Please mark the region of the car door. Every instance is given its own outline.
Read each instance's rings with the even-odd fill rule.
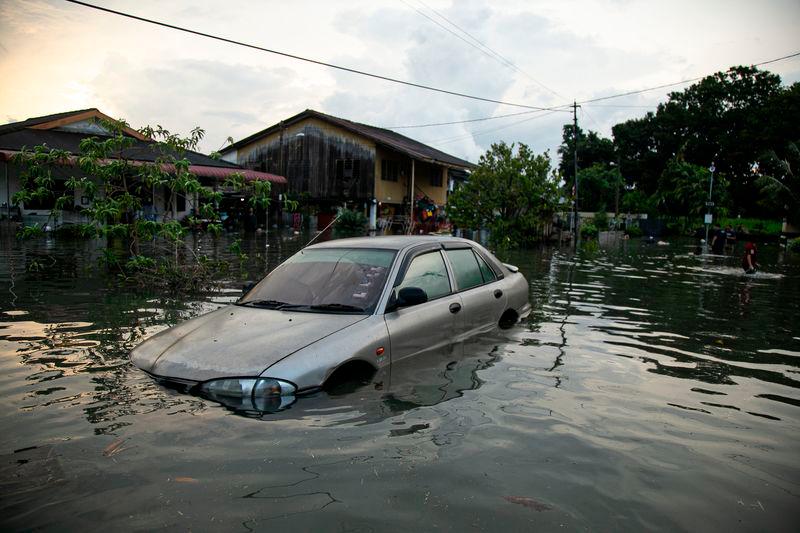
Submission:
[[[506,307],[507,297],[504,293],[495,273],[488,265],[485,260],[468,245],[462,245],[457,247],[449,246],[444,250],[452,272],[457,293],[461,295],[464,333],[464,337],[469,337],[479,332],[491,330],[499,321]]]
[[[405,358],[448,349],[463,329],[461,296],[455,294],[441,249],[437,248],[419,251],[405,261],[406,265],[398,274],[394,287],[395,295],[404,287],[417,287],[423,289],[428,296],[428,302],[408,307],[404,307],[385,313],[384,317],[389,334],[392,362]]]

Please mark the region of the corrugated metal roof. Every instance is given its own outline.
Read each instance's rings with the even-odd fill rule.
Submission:
[[[274,174],[244,169],[238,166],[226,167],[199,165],[190,164],[189,171],[199,177],[226,178],[234,174],[242,174],[247,181],[269,181],[276,184],[287,184],[286,178]],[[20,151],[0,149],[0,161],[10,161]],[[172,164],[162,164],[161,167],[165,172],[173,172],[176,167]],[[70,156],[65,163],[71,165],[77,165],[77,156]],[[137,165],[149,163],[152,161],[132,160],[130,164]]]
[[[42,116],[29,118],[23,121],[16,122],[0,125],[0,134],[20,130],[41,124],[69,117],[75,115],[79,115],[91,111],[100,111],[96,108],[89,108],[87,109],[65,112]]]
[[[20,151],[24,146],[30,149],[38,145],[46,144],[49,148],[65,150],[74,154],[78,154],[80,142],[90,136],[82,133],[56,130],[45,130],[24,129],[0,133],[0,149]],[[145,161],[153,161],[162,154],[155,143],[143,141],[136,139],[132,139],[131,148],[124,150],[119,156],[123,158]],[[188,151],[183,155],[193,164],[203,165],[226,168],[242,168],[237,165],[226,161],[214,159],[200,153],[192,151]]]
[[[441,151],[410,138],[390,130],[355,122],[308,109],[292,117],[261,131],[247,137],[221,150],[224,153],[240,148],[278,131],[281,127],[285,127],[309,118],[316,118],[330,123],[370,139],[377,143],[398,151],[416,159],[437,163],[448,166],[466,169],[475,168],[474,164]]]

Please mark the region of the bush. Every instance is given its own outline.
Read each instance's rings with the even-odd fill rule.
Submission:
[[[626,228],[626,233],[630,236],[628,237],[637,238],[643,236],[643,232],[639,226],[635,225],[631,225]]]
[[[609,223],[607,213],[605,209],[605,206],[601,206],[601,209],[594,215],[593,222],[594,226],[600,231],[604,231],[608,229]]]
[[[364,236],[367,219],[363,213],[356,211],[346,210],[342,210],[334,227],[334,232],[337,237],[347,237]]]
[[[719,221],[722,227],[730,224],[734,229],[741,225],[747,232],[752,234],[775,235],[780,233],[782,228],[782,222],[777,220],[772,220],[752,218],[720,218]]]
[[[793,239],[788,242],[787,247],[788,250],[796,253],[800,253],[800,237]]]
[[[18,238],[23,240],[41,236],[44,235],[44,231],[40,225],[35,223],[35,224],[28,226],[22,226],[16,235]]]
[[[596,238],[599,232],[597,227],[594,223],[594,221],[586,222],[581,225],[581,236],[584,238]]]

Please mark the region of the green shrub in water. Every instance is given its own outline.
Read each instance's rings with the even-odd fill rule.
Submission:
[[[340,213],[339,218],[334,226],[334,232],[337,237],[353,237],[365,235],[365,228],[367,223],[367,219],[363,213],[356,211],[348,210],[344,210]]]
[[[596,238],[599,232],[597,227],[592,220],[592,222],[586,222],[581,225],[581,236],[584,238]]]
[[[635,225],[631,225],[626,229],[626,233],[630,236],[628,237],[635,238],[640,237],[644,234],[640,227]]]

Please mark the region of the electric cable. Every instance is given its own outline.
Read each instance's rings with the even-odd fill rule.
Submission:
[[[458,97],[503,105],[538,110],[549,110],[550,108],[503,101],[490,98],[477,96],[393,78],[326,62],[246,43],[232,39],[199,31],[188,28],[167,23],[100,6],[77,0],[64,0],[67,2],[126,18],[215,40],[297,60],[363,76]]]
[[[566,98],[518,67],[515,63],[505,57],[475,37],[463,28],[435,9],[428,5],[421,0],[416,1],[446,22],[471,39],[476,45],[464,39],[428,16],[418,9],[408,4],[405,0],[400,1],[413,9],[423,16],[463,41],[477,49],[486,55],[495,59],[505,66],[521,74],[551,93],[560,98]]]

